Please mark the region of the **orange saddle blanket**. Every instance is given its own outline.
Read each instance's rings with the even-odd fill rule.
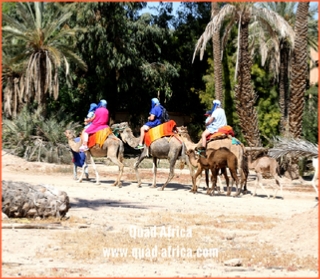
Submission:
[[[147,147],[149,147],[153,141],[154,141],[162,137],[167,136],[174,135],[174,134],[173,130],[176,125],[175,121],[171,120],[168,121],[155,127],[150,129],[149,131],[145,133],[144,141]]]
[[[211,134],[207,137],[207,141],[209,141],[214,140],[218,138],[223,138],[221,137],[231,135],[233,137],[235,136],[234,132],[231,126],[227,125],[218,129],[218,131],[212,134]]]
[[[112,134],[112,131],[110,127],[97,131],[96,133],[89,135],[88,143],[88,147],[90,148],[97,144],[102,148],[103,145],[105,141],[110,134]]]

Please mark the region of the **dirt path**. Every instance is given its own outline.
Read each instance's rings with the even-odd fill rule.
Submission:
[[[143,169],[142,189],[136,187],[134,172],[129,167],[125,168],[122,188],[112,187],[117,171],[116,167],[98,166],[102,185],[94,185],[94,178],[91,182],[76,183],[72,178],[71,166],[58,166],[50,164],[26,162],[22,159],[9,155],[2,155],[2,180],[22,181],[33,184],[50,184],[61,190],[66,191],[70,198],[71,208],[68,213],[69,220],[60,221],[64,229],[54,230],[28,229],[2,229],[2,277],[41,277],[45,276],[62,277],[236,277],[318,277],[318,208],[312,186],[306,182],[305,185],[285,183],[284,192],[284,199],[267,199],[259,188],[257,197],[253,197],[249,194],[236,198],[223,196],[207,196],[202,189],[203,180],[198,194],[190,194],[191,181],[187,170],[177,170],[175,177],[163,192],[150,188],[152,178],[150,169]],[[30,223],[48,223],[59,220],[40,221],[18,220],[5,220],[3,224]],[[162,185],[167,176],[167,169],[161,169],[158,173],[158,186]],[[253,182],[249,181],[248,190],[252,189]],[[263,183],[273,183],[270,179]]]

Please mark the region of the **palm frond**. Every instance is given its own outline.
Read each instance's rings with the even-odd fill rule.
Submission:
[[[223,6],[217,15],[214,17],[212,19],[207,25],[205,30],[198,40],[194,51],[192,63],[194,61],[195,55],[196,55],[199,50],[200,52],[200,60],[202,60],[205,48],[208,41],[212,38],[213,34],[219,30],[220,30],[220,28],[221,24],[226,17],[234,13],[236,8],[232,5],[228,4],[224,6]]]
[[[288,154],[294,155],[295,156],[318,157],[319,150],[318,149],[318,145],[312,143],[302,139],[289,138],[281,137],[275,137],[273,141],[274,148],[269,149],[268,154],[269,155],[274,158],[278,158]]]

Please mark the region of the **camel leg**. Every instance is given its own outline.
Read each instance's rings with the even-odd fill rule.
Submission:
[[[85,172],[86,180],[90,181],[89,180],[89,176],[88,169],[88,165],[85,163],[84,162],[85,166]]]
[[[197,171],[192,177],[192,183],[193,185],[191,190],[189,191],[195,193],[197,192],[197,184],[196,184],[198,176],[201,174],[203,169],[202,169],[200,165],[199,164]],[[208,192],[208,189],[207,190]]]
[[[222,170],[222,174],[224,175],[226,181],[227,189],[227,196],[230,196],[231,194],[231,192],[229,184],[230,180],[229,182],[229,178],[227,174],[226,168],[222,168],[224,169],[220,169]]]
[[[283,197],[283,193],[282,184],[280,182],[280,178],[277,174],[273,174],[273,176],[275,180],[276,183],[275,190],[273,198],[276,198],[277,191],[280,190],[281,196],[282,199]]]
[[[120,189],[122,186],[121,178],[123,173],[124,167],[123,163],[118,160],[118,158],[112,157],[107,157],[109,160],[119,167],[119,173],[116,181],[114,182],[112,186],[118,186]]]
[[[174,157],[172,153],[171,155],[169,151],[168,159],[169,157],[170,167],[170,172],[167,180],[163,186],[162,185],[161,190],[165,190],[164,189],[167,185],[172,179],[174,176],[174,168],[176,161],[178,157],[178,152]]]
[[[153,157],[153,166],[152,170],[153,174],[153,182],[151,187],[153,188],[157,188],[156,183],[157,167],[157,158],[155,157]]]
[[[77,166],[75,163],[73,166],[73,174],[74,180],[77,180]],[[84,164],[85,172],[86,180],[89,180],[88,166],[85,162]]]
[[[99,175],[97,171],[96,165],[95,165],[93,157],[89,155],[89,151],[86,151],[86,156],[90,156],[90,158],[91,163],[93,168],[95,172],[96,178],[96,184],[98,184],[99,186],[100,182]],[[86,164],[84,164],[82,168],[81,176],[80,177],[78,181],[76,182],[82,182],[83,176],[85,172]]]
[[[219,193],[224,193],[224,188],[222,184],[222,181],[219,174],[217,177],[217,178],[219,186],[219,191],[218,189]],[[224,176],[227,181],[227,172]]]
[[[214,195],[214,190],[216,186],[218,171],[219,173],[219,169],[215,169],[214,166],[211,170],[212,174],[212,184],[211,191],[209,194],[208,191],[207,190],[207,195],[208,193],[210,196],[210,194]]]
[[[239,183],[239,179],[237,175],[236,170],[233,170],[233,171],[229,169],[230,171],[231,176],[236,183],[236,192],[235,196],[239,196],[241,191],[242,190],[238,188]]]
[[[139,173],[138,168],[141,162],[145,159],[147,151],[147,149],[144,149],[137,161],[135,162],[134,167],[134,168],[136,175],[138,185],[136,186],[141,187],[141,179]]]
[[[263,190],[266,194],[269,200],[270,196],[269,193],[268,193],[263,185],[262,180],[262,174],[258,173],[257,172],[257,177],[259,184],[258,182],[259,185]]]

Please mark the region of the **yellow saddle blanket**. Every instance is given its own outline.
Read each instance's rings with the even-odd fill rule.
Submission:
[[[155,127],[150,129],[149,131],[145,133],[144,141],[147,147],[149,147],[153,141],[165,136],[174,135],[174,134],[173,130],[176,125],[175,121],[171,120],[168,121]]]
[[[88,147],[90,148],[97,144],[102,148],[103,145],[105,141],[110,134],[112,134],[112,131],[110,127],[97,131],[96,133],[89,135],[88,143]]]

